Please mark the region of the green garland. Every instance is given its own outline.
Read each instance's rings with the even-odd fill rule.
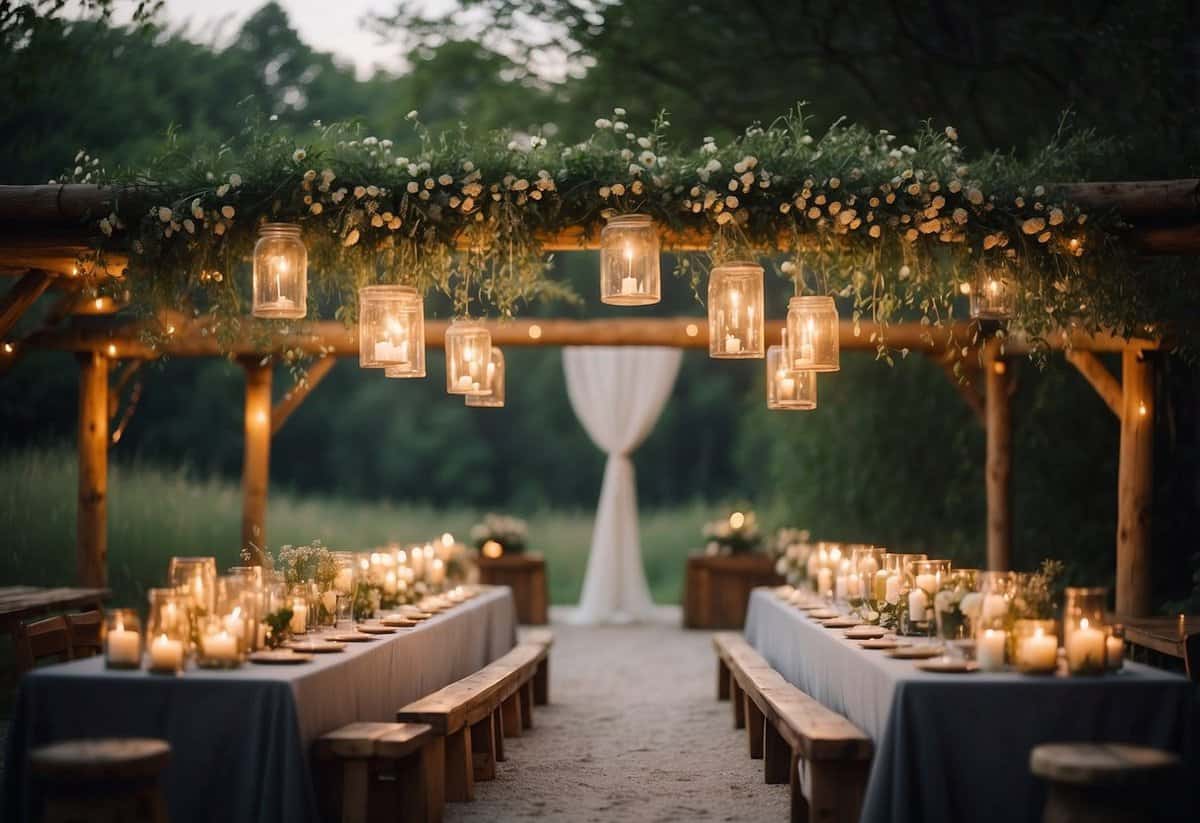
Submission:
[[[853,316],[885,324],[902,318],[936,326],[950,322],[975,265],[1003,266],[1020,285],[1021,302],[1014,324],[1035,339],[1053,329],[1069,327],[1128,335],[1148,332],[1186,334],[1196,301],[1178,299],[1183,275],[1166,265],[1155,279],[1132,276],[1136,261],[1118,240],[1123,226],[1115,213],[1090,215],[1053,194],[1052,182],[1080,179],[1109,145],[1089,133],[1066,133],[1025,161],[994,153],[967,162],[954,129],[927,126],[905,144],[893,135],[839,122],[817,137],[800,109],[766,127],[754,126],[726,146],[709,139],[688,151],[670,144],[665,116],[636,134],[618,107],[585,142],[564,146],[538,134],[450,132],[434,136],[410,113],[416,139],[409,153],[345,123],[321,128],[318,138],[300,145],[271,121],[256,120],[231,142],[184,153],[170,134],[166,150],[145,171],[108,173],[82,151],[66,179],[124,187],[115,211],[97,220],[107,248],[121,246],[131,252],[127,277],[95,283],[96,292],[128,293],[133,308],[153,319],[166,309],[184,309],[218,337],[280,328],[279,323],[249,318],[247,266],[261,221],[293,221],[301,225],[309,253],[310,311],[336,303],[336,318],[354,320],[358,287],[375,282],[404,283],[452,297],[456,313],[511,316],[534,299],[572,297],[566,285],[552,280],[539,238],[578,227],[593,235],[615,213],[643,212],[671,230],[712,234],[708,255],[681,255],[676,269],[697,288],[707,264],[736,256],[770,257],[779,274],[797,281],[798,288],[853,298]],[[149,323],[151,342],[170,328]]]

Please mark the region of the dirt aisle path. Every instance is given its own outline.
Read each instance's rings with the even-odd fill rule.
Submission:
[[[447,805],[447,823],[538,820],[637,823],[644,821],[786,821],[788,817],[788,786],[763,784],[762,761],[749,759],[745,732],[733,730],[730,705],[715,700],[715,661],[709,633],[683,631],[673,624],[590,628],[554,625],[556,639],[551,658],[551,705],[537,709],[534,728],[519,739],[506,740],[507,761],[499,765],[496,781],[478,784],[476,803]]]

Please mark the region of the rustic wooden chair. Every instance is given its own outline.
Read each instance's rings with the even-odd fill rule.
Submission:
[[[407,823],[441,823],[444,806],[444,741],[428,724],[356,722],[325,735],[317,740],[315,747],[324,819],[344,823],[365,823],[369,820],[391,819]]]
[[[30,756],[31,770],[42,800],[42,820],[46,823],[83,823],[87,821],[110,823],[168,823],[167,808],[160,787],[159,778],[169,759],[170,747],[166,741],[148,738],[79,740],[56,743],[34,749]]]
[[[19,624],[14,633],[14,646],[16,667],[18,674],[24,674],[48,659],[65,660],[69,658],[71,650],[69,629],[66,619],[60,615],[28,623]]]
[[[1045,823],[1138,823],[1161,818],[1151,807],[1156,801],[1168,795],[1167,784],[1179,772],[1180,760],[1174,754],[1157,749],[1121,744],[1090,743],[1041,744],[1031,751],[1030,766],[1033,774],[1047,783],[1047,796],[1042,818]]]
[[[522,688],[534,680],[537,670],[547,657],[547,647],[539,643],[523,643],[482,669],[400,709],[395,717],[398,722],[428,724],[444,742],[446,801],[457,802],[474,800],[474,782],[495,779],[496,762],[505,760],[503,745],[505,731],[518,732],[525,724],[522,707],[527,700],[521,697]]]
[[[93,656],[101,653],[103,649],[101,638],[102,614],[98,609],[85,612],[64,615],[69,629],[70,651],[71,660]]]
[[[724,632],[715,634],[713,640],[718,657],[718,699],[729,698],[734,706],[735,728],[746,728],[751,758],[763,759],[765,783],[790,783],[792,804],[791,818],[793,822],[822,821],[853,823],[858,821],[873,752],[873,742],[851,722],[787,682],[739,633]],[[807,781],[801,779],[801,763],[806,767]]]

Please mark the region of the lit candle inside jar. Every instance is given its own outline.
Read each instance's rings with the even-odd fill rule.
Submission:
[[[735,354],[740,352],[742,347],[742,341],[737,337],[731,334],[726,336],[724,347],[727,354]]]
[[[873,593],[874,599],[882,601],[888,600],[888,582],[890,577],[886,569],[880,569],[874,574]]]
[[[802,336],[799,354],[795,364],[798,367],[811,365],[814,361],[814,347],[812,341],[815,334],[815,328],[813,319],[809,317]]]
[[[909,593],[908,599],[909,615],[909,620],[916,622],[924,622],[927,618],[927,614],[929,603],[929,599],[927,593],[919,586],[912,589]]]
[[[1057,637],[1046,635],[1040,626],[1035,629],[1035,634],[1024,638],[1020,643],[1017,651],[1019,667],[1035,671],[1050,671],[1056,667],[1057,659]]]
[[[445,579],[445,565],[440,558],[434,558],[430,565],[429,582],[434,585],[439,585],[443,583]]]
[[[1078,628],[1071,632],[1066,642],[1066,650],[1070,671],[1098,670],[1104,668],[1105,660],[1105,635],[1102,630],[1090,627],[1088,618],[1081,618]]]
[[[457,383],[457,388],[464,390],[471,390],[473,381],[469,374],[464,374],[459,376]]]
[[[108,663],[120,665],[135,666],[140,665],[140,635],[137,631],[125,629],[123,622],[118,621],[116,627],[108,632],[106,640]]]
[[[794,399],[796,390],[796,382],[794,378],[788,377],[786,371],[780,370],[777,376],[777,393],[781,399]]]
[[[890,604],[894,604],[898,603],[900,596],[900,579],[899,575],[892,574],[887,577],[885,588],[885,600]]]
[[[833,586],[833,575],[831,570],[827,567],[823,567],[818,570],[817,581],[818,593],[822,595],[827,595],[831,593]]]
[[[294,598],[292,605],[292,616],[289,623],[289,629],[294,634],[302,634],[306,631],[307,623],[307,614],[308,610],[307,605],[302,599]]]
[[[235,637],[225,630],[205,635],[202,641],[202,647],[205,657],[217,660],[233,661],[238,659],[237,641]]]
[[[155,671],[177,671],[183,667],[183,645],[182,641],[170,639],[165,633],[152,641],[150,648],[150,668]]]
[[[1004,664],[1007,635],[1003,630],[987,629],[978,637],[976,647],[976,659],[981,669],[985,671],[997,671],[1003,668]]]
[[[1122,637],[1114,635],[1109,635],[1106,639],[1106,665],[1108,669],[1115,670],[1122,669],[1124,653],[1124,641]]]
[[[225,630],[231,635],[236,638],[240,638],[244,636],[245,622],[242,616],[240,607],[235,607],[232,613],[225,617],[224,621]]]

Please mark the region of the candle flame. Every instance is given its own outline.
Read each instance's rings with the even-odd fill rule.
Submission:
[[[1089,622],[1087,618],[1081,618],[1079,626],[1080,630],[1086,630],[1089,626]]]

